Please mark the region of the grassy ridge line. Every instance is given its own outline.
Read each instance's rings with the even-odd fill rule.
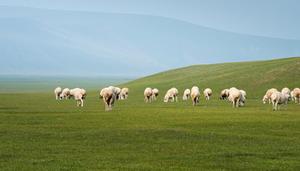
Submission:
[[[190,88],[194,85],[198,85],[202,90],[207,87],[213,88],[214,95],[220,94],[219,93],[222,89],[234,86],[246,90],[248,93],[248,97],[253,98],[260,98],[268,88],[273,87],[280,89],[286,86],[290,88],[300,87],[300,57],[295,57],[293,58],[287,58],[264,61],[246,62],[224,63],[220,64],[198,65],[191,66],[172,70],[156,74],[139,79],[120,85],[121,86],[126,86],[137,92],[141,92],[146,87],[157,87],[164,92],[171,87],[176,87],[182,92],[186,88]]]

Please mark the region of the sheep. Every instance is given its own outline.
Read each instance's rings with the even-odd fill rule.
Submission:
[[[292,92],[291,93],[292,100],[293,98],[296,104],[298,102],[300,105],[300,88],[294,88]]]
[[[152,100],[156,100],[158,95],[159,95],[159,90],[157,88],[153,88],[152,91]]]
[[[228,99],[231,103],[232,102],[233,107],[239,107],[240,104],[241,94],[240,90],[236,89],[238,88],[233,87],[229,89],[229,94]]]
[[[274,92],[278,92],[279,91],[275,88],[270,88],[272,89],[268,89],[262,100],[264,104],[265,104],[268,100],[270,105],[271,102],[271,96]]]
[[[56,100],[59,100],[59,97],[62,91],[62,88],[60,87],[58,87],[54,89],[54,92]]]
[[[229,94],[229,89],[225,89],[221,91],[220,95],[220,99],[223,100],[228,98]]]
[[[116,99],[115,97],[116,93],[115,95],[113,87],[108,87],[104,88],[101,90],[99,96],[100,94],[100,98],[102,98],[105,105],[105,111],[109,111],[112,110],[112,107]]]
[[[178,89],[177,89],[173,87],[174,88],[169,89],[166,93],[164,98],[164,102],[169,102],[171,99],[171,102],[175,102],[173,101],[177,102]]]
[[[123,100],[128,98],[129,89],[127,88],[122,88],[120,94],[120,99]]]
[[[205,96],[206,100],[209,100],[211,95],[212,95],[212,90],[210,88],[206,88],[203,92],[204,96]]]
[[[296,103],[297,103],[296,99],[294,98],[296,98],[294,94],[294,90],[292,90],[291,93],[291,100],[295,102]]]
[[[189,99],[191,91],[189,90],[191,89],[185,89],[183,95],[183,100],[185,100]]]
[[[291,100],[291,90],[289,88],[285,87],[281,90],[281,93],[286,94],[289,96],[289,100]]]
[[[112,89],[114,94],[115,94],[114,98],[116,99],[114,100],[119,100],[120,98],[121,89],[119,87],[109,86],[108,88]]]
[[[148,87],[144,90],[144,100],[146,103],[151,102],[152,98],[152,88]]]
[[[240,90],[241,95],[240,99],[239,106],[244,106],[246,101],[246,94],[247,96],[246,91],[242,90]]]
[[[69,88],[64,88],[62,91],[61,95],[60,93],[60,99],[67,99],[68,98],[69,100],[70,96],[70,89]]]
[[[284,104],[286,105],[288,101],[289,95],[283,93],[276,91],[278,92],[273,92],[271,96],[271,100],[273,108],[273,112],[275,110],[278,110],[278,105]]]
[[[87,95],[86,92],[86,90],[81,88],[82,99],[85,99]]]
[[[200,91],[198,87],[197,86],[193,86],[191,90],[191,97],[193,104],[194,107],[198,102],[199,104],[200,92]]]
[[[77,105],[78,106],[84,107],[83,106],[83,99],[85,99],[86,95],[86,90],[79,88],[73,88],[75,89],[71,89],[70,92],[70,97],[74,97],[75,101],[76,99]]]

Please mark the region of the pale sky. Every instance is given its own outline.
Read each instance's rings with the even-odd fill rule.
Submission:
[[[222,30],[240,33],[263,36],[290,39],[300,39],[300,19],[299,21],[300,12],[299,8],[300,4],[300,0],[0,0],[0,5],[23,6],[68,10],[82,10],[87,11],[110,12],[125,13],[144,14],[174,18],[190,22],[196,24]]]

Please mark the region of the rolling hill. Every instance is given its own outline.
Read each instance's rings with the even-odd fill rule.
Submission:
[[[70,11],[42,9],[23,7],[0,6],[0,46],[1,56],[0,73],[5,74],[38,74],[73,75],[130,75],[139,76],[148,75],[152,73],[194,64],[200,64],[266,59],[276,58],[284,56],[298,56],[300,52],[300,40],[280,39],[247,35],[228,32],[205,27],[176,19],[135,14],[104,13],[98,12]]]
[[[246,90],[248,92],[247,96],[251,98],[261,98],[265,91],[269,88],[274,87],[280,89],[286,86],[290,88],[300,87],[300,60],[299,56],[294,58],[287,58],[263,61],[226,63],[203,65],[195,65],[159,73],[132,81],[120,86],[126,86],[134,90],[133,94],[136,92],[142,92],[145,87],[156,87],[160,89],[163,94],[169,87],[177,87],[182,93],[185,88],[190,88],[194,85],[198,85],[202,90],[207,87],[213,88],[215,97],[223,88],[229,88],[233,86]]]

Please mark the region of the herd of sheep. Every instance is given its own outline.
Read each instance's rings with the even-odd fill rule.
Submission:
[[[278,110],[278,105],[286,104],[291,100],[296,102],[294,103],[300,103],[300,88],[293,88],[295,89],[291,91],[289,88],[286,87],[279,91],[275,88],[272,88],[268,90],[267,91],[263,98],[263,103],[265,104],[268,100],[269,104],[272,103],[273,109],[274,110]]]
[[[61,87],[56,87],[58,88],[55,88],[54,92],[56,100],[61,99],[59,100],[66,99],[70,99],[71,97],[75,99],[77,103],[77,106],[79,106],[83,107],[83,100],[85,99],[86,95],[86,90],[81,88],[76,88],[72,89],[66,88],[62,89]]]
[[[280,91],[274,88],[269,89],[266,93],[263,98],[264,105],[267,101],[272,104],[274,110],[278,110],[278,105],[285,104],[292,100],[300,104],[300,88],[296,88],[290,92],[290,89],[285,87]],[[105,110],[107,111],[111,110],[116,100],[124,100],[128,98],[129,90],[128,88],[122,88],[111,86],[103,88],[100,92],[99,97],[102,98],[105,105]],[[68,99],[73,98],[77,101],[77,106],[83,107],[83,101],[86,96],[86,91],[81,88],[75,88],[73,89],[57,87],[54,91],[55,96],[56,100]],[[246,91],[242,90],[233,87],[231,88],[222,90],[220,94],[220,100],[227,100],[232,103],[232,107],[237,107],[244,106],[246,101]],[[200,90],[198,86],[194,86],[190,89],[184,89],[182,100],[185,101],[191,99],[194,107],[199,103],[200,95]],[[149,103],[156,100],[159,94],[159,90],[157,88],[153,88],[147,87],[144,91],[144,102]],[[177,102],[179,92],[177,88],[173,87],[166,91],[163,102]],[[209,100],[212,95],[212,89],[208,88],[203,90],[203,94],[206,100]]]

